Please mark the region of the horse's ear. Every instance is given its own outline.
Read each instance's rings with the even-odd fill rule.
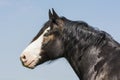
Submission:
[[[58,19],[59,17],[53,8],[52,9],[54,19]]]
[[[59,19],[59,17],[53,8],[52,9],[52,13],[50,9],[49,10],[49,18],[50,20],[54,20]]]
[[[49,10],[49,20],[51,21],[52,25],[51,27],[54,28],[56,28],[58,26],[62,26],[63,25],[63,21],[57,14],[53,8],[52,9],[52,13],[50,9]],[[57,26],[56,25],[57,23]]]
[[[53,16],[50,9],[49,10],[49,19],[53,19]]]

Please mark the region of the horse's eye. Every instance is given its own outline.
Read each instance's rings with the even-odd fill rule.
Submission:
[[[46,36],[50,35],[50,30],[46,30],[48,31],[43,35]]]
[[[48,32],[44,34],[44,36],[48,36],[50,34]]]

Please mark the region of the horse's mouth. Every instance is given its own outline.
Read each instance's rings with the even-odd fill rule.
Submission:
[[[23,63],[23,67],[24,66],[28,68],[33,69],[36,67],[38,61],[37,60],[33,60],[29,62],[25,61],[27,62]]]

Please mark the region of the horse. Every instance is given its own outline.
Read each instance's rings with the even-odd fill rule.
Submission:
[[[83,21],[74,21],[70,20],[65,17],[62,17],[57,14],[54,9],[50,10],[50,8],[48,13],[49,15],[49,19],[43,26],[40,30],[39,32],[33,39],[28,46],[22,53],[20,57],[20,59],[23,65],[24,66],[28,68],[33,69],[37,66],[47,61],[54,60],[64,57],[70,64],[73,69],[78,76],[80,80],[120,80],[120,44],[111,37],[111,35],[106,32],[102,30],[97,29],[87,23]]]

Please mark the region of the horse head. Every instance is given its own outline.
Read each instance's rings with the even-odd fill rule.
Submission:
[[[45,62],[46,61],[55,59],[63,56],[64,52],[64,47],[62,43],[62,38],[61,38],[63,26],[64,24],[63,20],[60,18],[54,10],[53,8],[51,13],[51,10],[49,10],[49,19],[42,28],[39,32],[34,38],[28,46],[22,53],[20,57],[20,59],[22,63],[25,67],[31,68],[31,69],[36,67],[38,65]]]

